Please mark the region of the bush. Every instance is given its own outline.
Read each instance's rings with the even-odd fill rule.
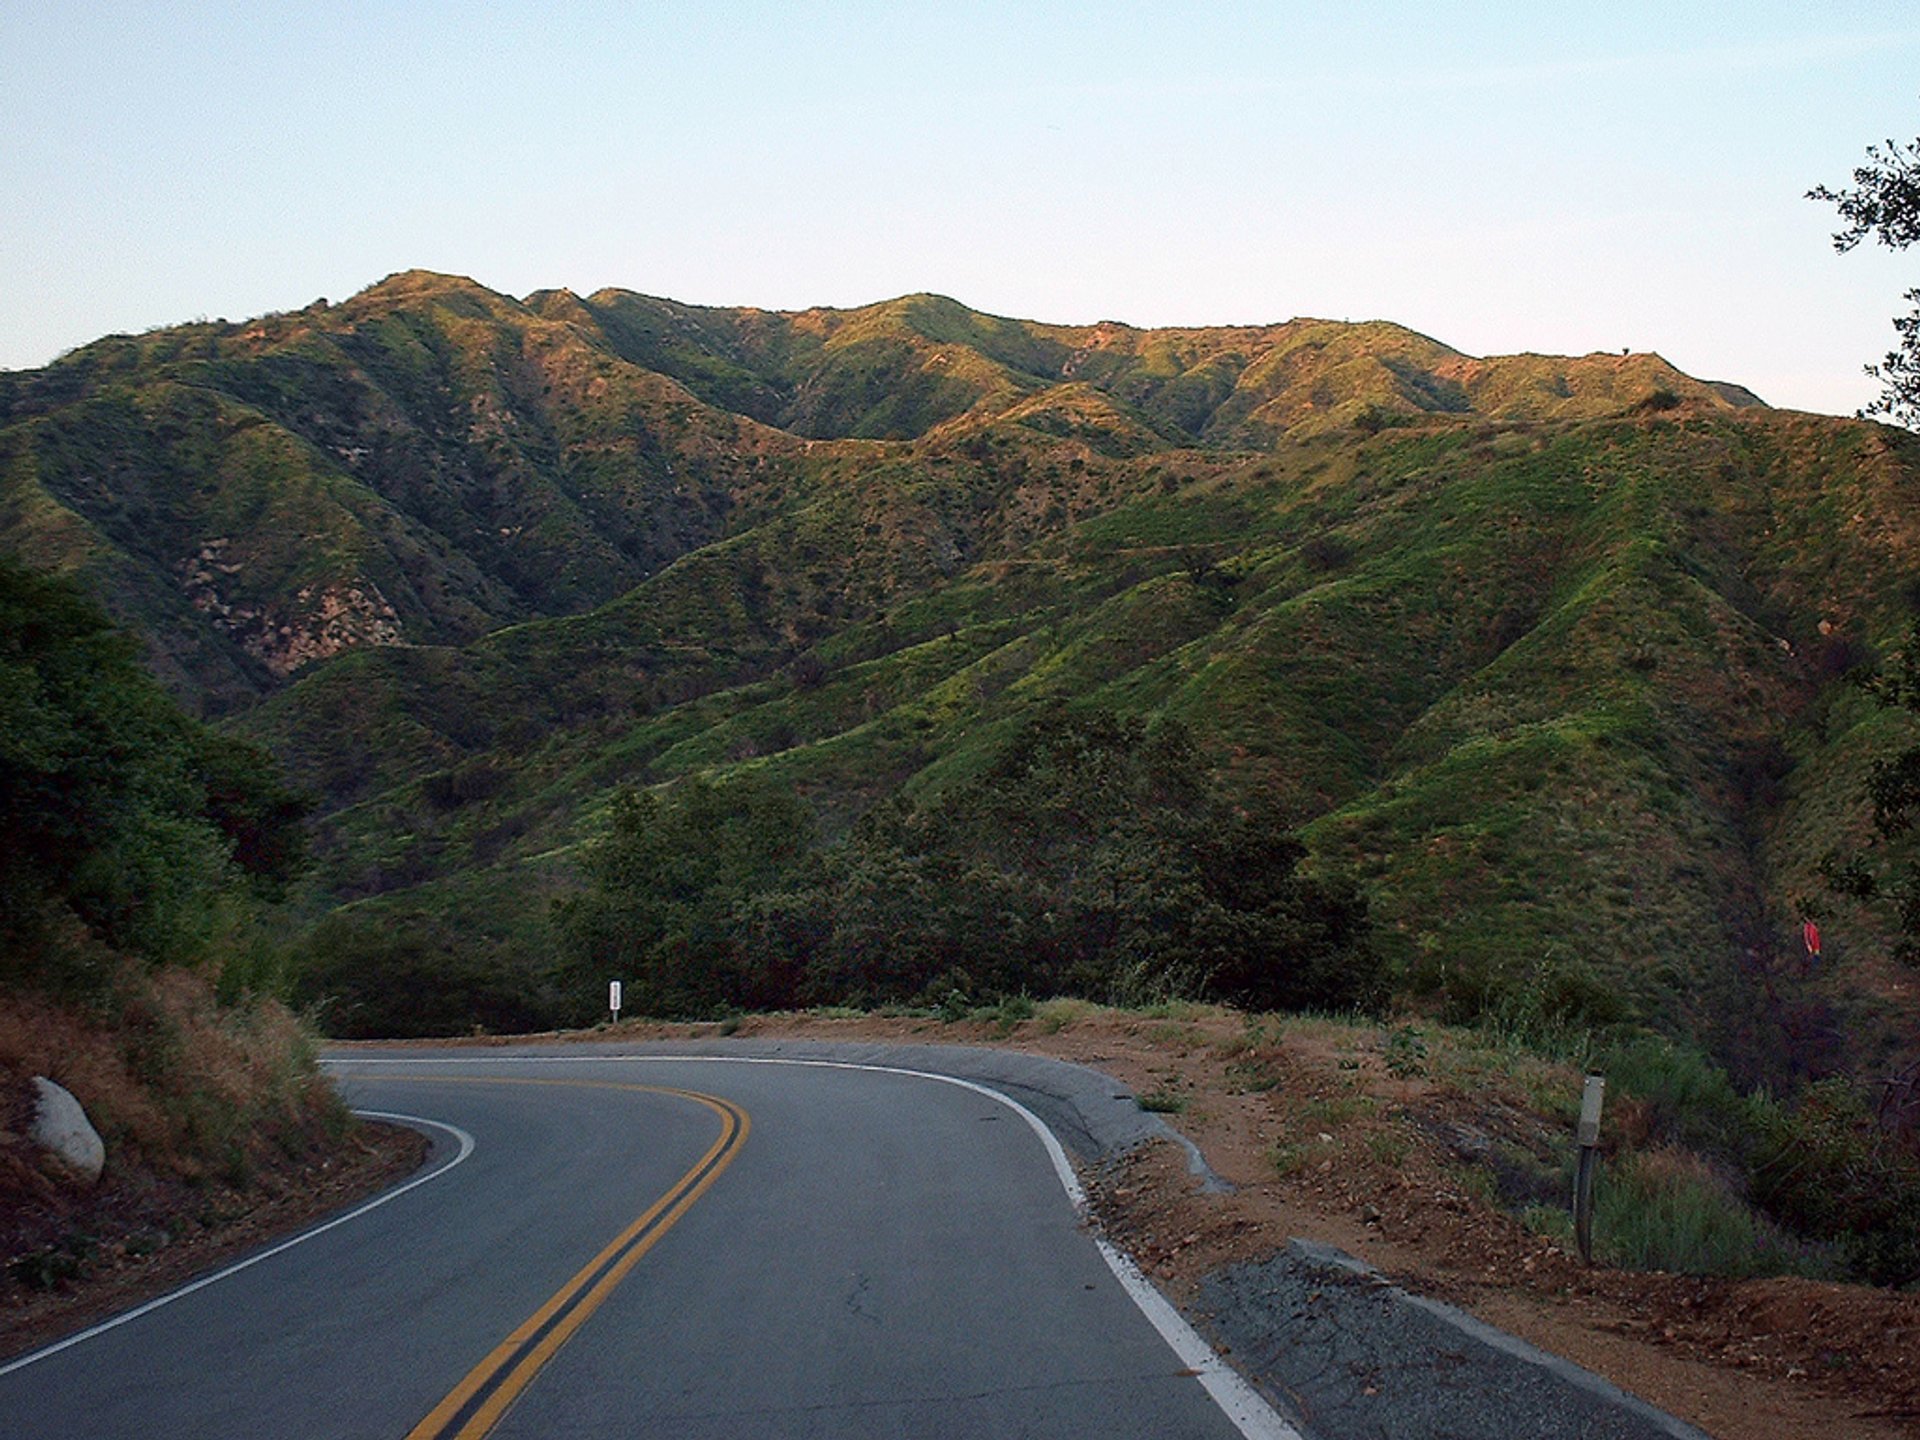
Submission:
[[[1447,979],[1442,1016],[1451,1023],[1483,1025],[1547,1051],[1563,1050],[1574,1038],[1620,1023],[1628,1017],[1628,1005],[1617,986],[1609,984],[1584,963],[1543,956],[1523,965],[1483,959],[1459,964]]]
[[[1364,1005],[1380,993],[1382,970],[1367,944],[1365,904],[1350,887],[1323,883],[1299,873],[1305,851],[1271,814],[1235,810],[1213,792],[1185,731],[1101,712],[1045,713],[1013,738],[983,775],[917,807],[890,806],[869,817],[825,864],[833,914],[806,972],[812,999],[910,999],[950,970],[966,970],[989,995],[1037,990],[1133,1003],[1204,994],[1261,1009]]]
[[[1609,1263],[1632,1268],[1735,1277],[1793,1274],[1827,1276],[1834,1272],[1832,1261],[1817,1248],[1795,1241],[1744,1204],[1734,1185],[1699,1158],[1685,1151],[1661,1149],[1628,1157],[1602,1173],[1595,1187],[1594,1233],[1598,1254]]]
[[[306,937],[294,965],[293,997],[326,1033],[337,1038],[358,1039],[461,1035],[480,1030],[510,1034],[588,1020],[597,1010],[582,988],[565,991],[552,976],[520,972],[431,915],[349,910],[333,911]]]
[[[428,776],[422,783],[423,798],[436,809],[445,812],[494,798],[507,788],[511,780],[510,772],[483,756],[464,765]]]
[[[1305,541],[1300,548],[1300,556],[1309,569],[1317,573],[1330,573],[1344,569],[1353,562],[1354,554],[1353,547],[1338,535],[1318,534]]]
[[[76,587],[0,559],[0,951],[12,978],[83,991],[99,980],[98,947],[133,955],[155,965],[195,963],[240,909],[278,895],[304,856],[303,803],[276,780],[271,760],[257,750],[213,733],[181,711],[134,661],[134,647]]]
[[[1836,1078],[1813,1084],[1791,1109],[1771,1104],[1756,1107],[1763,1147],[1754,1167],[1754,1197],[1766,1210],[1805,1236],[1838,1236],[1854,1272],[1873,1283],[1898,1287],[1920,1281],[1920,1157],[1892,1134],[1878,1126],[1858,1090],[1847,1080]]]
[[[1383,991],[1383,969],[1367,942],[1366,904],[1352,888],[1301,874],[1305,851],[1271,814],[1235,810],[1213,792],[1185,731],[1100,712],[1047,711],[1014,736],[981,775],[913,805],[897,800],[875,807],[839,845],[820,847],[797,800],[754,778],[623,799],[612,832],[586,861],[592,890],[568,907],[563,924],[574,966],[629,977],[637,1010],[688,1015],[798,1005],[945,1003],[951,991],[990,999],[1040,991],[1137,1002],[1207,994],[1257,1008],[1347,1008],[1370,1003]]]
[[[1753,1102],[1739,1093],[1728,1074],[1701,1051],[1652,1035],[1638,1035],[1615,1042],[1595,1056],[1595,1068],[1606,1074],[1614,1093],[1636,1099],[1647,1105],[1650,1132],[1674,1144],[1725,1156],[1744,1165],[1750,1157],[1753,1141]]]
[[[794,873],[813,848],[811,820],[792,794],[750,776],[719,785],[693,780],[665,796],[629,791],[615,802],[611,831],[586,857],[590,890],[561,908],[560,921],[573,971],[590,976],[623,976],[629,1003],[637,1013],[698,1016],[790,1005],[798,990],[794,949],[808,944],[813,896],[798,895],[784,908],[766,898]]]
[[[1724,1071],[1697,1050],[1644,1034],[1609,1045],[1595,1060],[1619,1096],[1645,1105],[1644,1127],[1656,1150],[1683,1147],[1712,1159],[1717,1183],[1758,1212],[1752,1242],[1787,1269],[1794,1245],[1831,1251],[1854,1277],[1884,1286],[1920,1281],[1920,1159],[1907,1141],[1879,1125],[1854,1084],[1835,1077],[1810,1086],[1791,1104],[1762,1092],[1742,1096]],[[1712,1196],[1667,1196],[1659,1203],[1678,1209],[1666,1220],[1675,1238],[1623,1241],[1630,1253],[1734,1253],[1741,1245],[1735,1221],[1706,1219]],[[1710,1273],[1785,1273],[1777,1270],[1745,1268],[1728,1258]],[[1624,1262],[1689,1268],[1645,1259]]]

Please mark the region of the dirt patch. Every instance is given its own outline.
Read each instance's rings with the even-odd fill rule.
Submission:
[[[159,1295],[387,1187],[423,1164],[430,1143],[424,1135],[403,1127],[362,1121],[322,1155],[261,1172],[244,1188],[183,1182],[112,1183],[84,1192],[38,1180],[9,1187],[0,1197],[0,1262],[0,1360],[27,1352]]]

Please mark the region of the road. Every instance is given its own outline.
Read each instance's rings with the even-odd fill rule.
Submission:
[[[1290,1434],[1211,1363],[1176,1354],[1081,1226],[1046,1144],[1019,1109],[977,1089],[904,1074],[809,1065],[440,1050],[351,1056],[337,1070],[353,1105],[437,1122],[435,1156],[412,1189],[202,1289],[0,1376],[0,1432],[9,1437],[451,1436],[900,1437],[1223,1437]]]

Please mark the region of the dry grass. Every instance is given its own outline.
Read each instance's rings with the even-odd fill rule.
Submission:
[[[69,1002],[18,988],[0,993],[0,1326],[11,1348],[51,1336],[101,1309],[181,1278],[192,1269],[385,1182],[419,1160],[425,1142],[407,1132],[379,1135],[357,1131],[318,1069],[314,1049],[296,1020],[277,1002],[257,999],[222,1007],[209,981],[186,969],[150,970],[129,961],[112,972],[94,1000]],[[58,1168],[29,1139],[36,1074],[55,1080],[79,1100],[107,1146],[107,1166],[98,1184],[86,1187]]]
[[[16,990],[0,994],[0,1082],[7,1097],[1,1153],[19,1157],[21,1123],[30,1112],[30,1078],[43,1074],[76,1095],[107,1144],[111,1172],[157,1174],[191,1180],[217,1172],[236,1180],[277,1152],[292,1154],[339,1125],[343,1115],[316,1068],[311,1045],[293,1017],[275,1001],[256,1000],[225,1009],[216,1004],[210,984],[196,973],[171,969],[153,973],[129,963],[118,972],[102,1006],[74,1008],[38,994]],[[0,1192],[25,1182],[17,1164],[0,1175]]]

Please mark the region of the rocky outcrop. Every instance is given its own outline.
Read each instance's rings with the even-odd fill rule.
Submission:
[[[228,560],[229,537],[214,537],[204,542],[194,557],[180,563],[182,585],[191,604],[277,676],[283,678],[305,663],[328,658],[348,648],[400,644],[403,636],[397,612],[371,580],[300,587],[289,606],[234,598],[246,568],[242,562]]]
[[[67,1090],[47,1078],[35,1076],[34,1083],[37,1094],[36,1109],[31,1135],[62,1167],[89,1185],[97,1182],[103,1170],[106,1156],[104,1143],[92,1125],[79,1101]]]

